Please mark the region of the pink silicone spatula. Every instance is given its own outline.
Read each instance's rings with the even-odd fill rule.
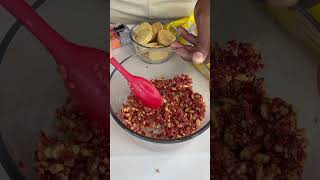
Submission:
[[[131,74],[125,69],[121,66],[121,65],[115,58],[110,55],[110,62],[127,80],[132,92],[137,98],[140,102],[142,104],[147,107],[157,109],[155,108],[159,108],[162,106],[163,102],[162,98],[159,92],[153,84],[149,81],[141,77],[135,76]]]
[[[103,51],[93,48],[80,46],[66,40],[49,26],[24,0],[0,0],[1,5],[13,15],[30,31],[35,35],[49,51],[54,58],[64,79],[67,88],[74,101],[82,110],[88,114],[90,120],[94,120],[98,125],[102,125],[109,132],[108,111],[107,106],[109,102],[109,91],[107,73],[108,73],[107,62],[108,55]],[[160,108],[163,102],[161,95],[151,82],[140,77],[134,76],[129,73],[112,57],[110,61],[126,78],[134,95],[139,99],[141,103],[150,108]]]
[[[32,32],[34,36],[38,38],[41,42],[48,50],[52,55],[61,73],[67,88],[73,100],[80,109],[87,114],[89,119],[105,129],[108,134],[109,132],[109,111],[108,107],[109,101],[108,72],[108,61],[109,55],[104,51],[93,48],[85,47],[77,45],[65,39],[54,30],[23,0],[0,0],[0,4],[21,22],[28,30]]]

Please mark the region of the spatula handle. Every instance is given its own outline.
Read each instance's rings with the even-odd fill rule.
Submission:
[[[113,57],[110,58],[110,63],[125,77],[129,82],[133,76],[133,75],[130,74],[127,70],[123,68],[121,64]]]
[[[20,21],[30,32],[32,32],[35,37],[39,39],[42,43],[51,53],[51,54],[56,55],[62,53],[63,50],[68,47],[68,42],[60,35],[45,22],[32,8],[25,0],[0,0],[0,4],[8,11]]]

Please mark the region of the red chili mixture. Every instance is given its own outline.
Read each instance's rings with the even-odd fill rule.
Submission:
[[[129,96],[127,101],[123,106],[118,114],[122,122],[130,129],[139,134],[158,139],[175,139],[192,134],[200,127],[205,114],[205,104],[203,98],[199,93],[193,92],[192,87],[192,80],[190,76],[186,75],[178,75],[171,79],[156,79],[151,81],[159,91],[164,100],[164,105],[159,109],[150,109],[140,104],[132,94]]]
[[[212,63],[211,81],[213,109],[211,125],[212,157],[211,162],[213,163],[211,171],[213,179],[234,180],[296,180],[301,179],[306,157],[306,150],[307,142],[304,129],[298,128],[296,124],[297,120],[297,116],[292,106],[280,98],[272,98],[267,95],[265,91],[263,78],[257,78],[256,73],[263,68],[262,59],[261,55],[257,52],[251,44],[243,43],[238,43],[233,41],[226,44],[224,48],[216,46],[211,57],[215,57]]]
[[[58,122],[58,128],[61,133],[61,138],[49,137],[42,133],[36,149],[36,168],[41,180],[99,180],[104,180],[109,179],[109,138],[102,130],[90,126],[84,114],[76,110],[69,100],[67,104],[57,110],[56,114]]]

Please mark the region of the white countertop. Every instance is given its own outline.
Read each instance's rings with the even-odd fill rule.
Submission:
[[[191,142],[183,147],[173,151],[157,152],[147,149],[135,143],[130,137],[125,134],[126,132],[122,131],[114,121],[110,114],[110,153],[111,161],[110,159],[111,180],[130,180],[132,179],[143,180],[210,180],[210,129],[197,137]],[[112,54],[119,62],[133,53],[133,48],[132,45],[113,50]],[[113,66],[110,66],[110,73],[114,70]],[[180,58],[175,56],[171,58]]]

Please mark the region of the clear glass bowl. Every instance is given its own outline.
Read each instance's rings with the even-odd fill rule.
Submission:
[[[210,120],[210,98],[209,81],[203,76],[189,63],[184,61],[176,56],[172,57],[172,60],[165,62],[161,64],[154,64],[147,65],[138,59],[137,55],[130,58],[123,61],[122,60],[122,64],[127,70],[135,75],[143,77],[148,79],[152,79],[163,76],[166,78],[172,78],[178,74],[186,74],[191,76],[193,81],[193,87],[194,91],[198,92],[203,96],[206,106],[206,110],[205,117],[200,127],[194,134],[177,139],[173,140],[156,139],[137,134],[133,131],[125,126],[121,121],[117,114],[120,110],[121,106],[125,103],[127,98],[130,93],[130,90],[126,80],[118,71],[114,70],[111,75],[110,86],[110,111],[113,118],[115,122],[119,125],[120,129],[124,130],[126,134],[133,138],[136,142],[154,150],[165,150],[177,147],[195,138],[201,134],[209,128]]]
[[[135,25],[131,30],[130,33],[130,37],[133,43],[134,49],[135,49],[135,53],[137,53],[139,58],[145,62],[153,64],[157,64],[162,63],[167,61],[174,55],[174,51],[169,47],[171,46],[157,47],[148,47],[137,43],[133,37],[134,29],[139,25]]]

